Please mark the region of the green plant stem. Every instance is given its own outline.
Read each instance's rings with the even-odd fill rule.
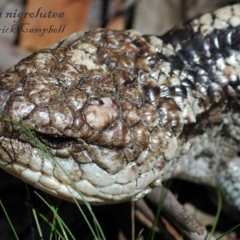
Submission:
[[[211,230],[210,234],[208,238],[208,240],[210,240],[214,233],[218,222],[219,220],[220,215],[222,207],[222,198],[220,190],[217,190],[218,205],[216,215],[214,221],[213,226]]]
[[[16,240],[19,240],[19,238],[16,232],[10,219],[4,206],[0,198],[0,202],[1,208],[2,208],[5,215],[10,226],[12,230]]]

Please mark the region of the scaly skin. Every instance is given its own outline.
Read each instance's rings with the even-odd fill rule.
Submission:
[[[0,117],[0,167],[27,182],[53,195],[71,201],[72,195],[82,201],[75,188],[79,189],[88,202],[98,204],[119,202],[141,198],[155,187],[161,185],[162,180],[176,175],[198,182],[220,187],[232,204],[240,210],[240,162],[238,158],[240,135],[239,105],[240,91],[239,79],[240,73],[239,63],[240,59],[240,5],[232,5],[219,10],[211,14],[207,14],[160,37],[141,34],[135,31],[117,31],[102,29],[76,33],[55,44],[50,48],[42,50],[24,59],[0,75],[0,111],[5,114]],[[62,166],[75,184],[74,187],[57,165],[40,150],[38,145],[14,123],[23,124],[31,130]]]

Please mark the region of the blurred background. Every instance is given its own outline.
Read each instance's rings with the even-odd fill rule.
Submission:
[[[114,29],[135,29],[143,33],[160,35],[181,22],[184,22],[200,14],[234,2],[227,0],[164,0],[60,0],[56,1],[42,0],[35,1],[33,0],[0,0],[0,48],[1,56],[5,57],[0,59],[0,69],[3,70],[9,67],[21,59],[22,57],[42,48],[49,46],[64,37],[74,32],[86,29],[92,30],[100,27],[104,27]],[[45,33],[40,37],[39,31],[52,27],[60,31],[56,33]]]

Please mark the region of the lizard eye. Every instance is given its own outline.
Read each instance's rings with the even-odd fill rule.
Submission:
[[[66,137],[57,135],[53,135],[38,133],[36,133],[37,138],[45,145],[53,149],[60,149],[65,148],[72,144],[72,143],[76,141],[74,138]]]

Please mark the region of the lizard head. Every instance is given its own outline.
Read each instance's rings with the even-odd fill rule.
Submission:
[[[81,202],[77,189],[81,192],[86,200],[97,204],[109,202],[125,201],[134,197],[140,198],[150,191],[151,185],[158,185],[161,178],[162,169],[166,161],[172,158],[171,154],[177,147],[177,141],[168,141],[159,121],[159,113],[163,122],[171,124],[164,124],[164,129],[176,129],[176,118],[168,111],[157,111],[156,106],[159,102],[159,88],[156,80],[159,76],[160,70],[156,49],[149,44],[143,36],[133,31],[114,31],[101,29],[93,32],[82,32],[74,34],[49,48],[40,51],[24,59],[6,71],[0,74],[0,110],[2,114],[0,120],[0,167],[29,183],[53,195],[69,200],[74,196]],[[176,104],[168,98],[165,110],[176,108]],[[30,136],[26,130],[29,130],[34,135]],[[47,156],[42,147],[48,151]]]

